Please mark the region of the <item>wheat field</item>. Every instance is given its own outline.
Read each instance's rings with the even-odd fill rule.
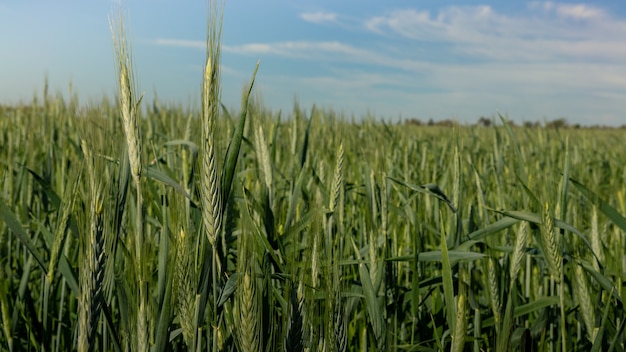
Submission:
[[[132,49],[121,18],[111,21],[117,69],[117,99],[80,107],[76,95],[67,99],[45,92],[27,104],[0,107],[0,350],[81,351],[489,351],[623,351],[625,347],[623,296],[626,213],[626,152],[623,129],[516,128],[500,115],[492,127],[430,127],[388,123],[368,117],[355,121],[325,108],[304,109],[295,104],[292,111],[273,112],[251,94],[259,65],[251,68],[251,83],[244,89],[240,111],[227,110],[220,102],[221,8],[214,5],[208,22],[207,45],[199,109],[142,100],[133,72]]]

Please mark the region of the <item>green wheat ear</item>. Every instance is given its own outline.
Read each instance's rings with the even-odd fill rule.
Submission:
[[[487,260],[487,278],[489,295],[493,316],[495,323],[495,328],[498,333],[501,325],[501,317],[502,305],[500,297],[499,272],[500,274],[499,266],[497,260],[490,256]]]
[[[528,222],[523,221],[520,225],[517,232],[515,242],[515,246],[511,257],[510,272],[510,283],[511,289],[514,284],[521,269],[522,261],[524,258],[526,248],[529,237]]]
[[[217,17],[218,10],[215,4],[212,4],[211,16],[207,36],[207,55],[204,70],[202,89],[202,160],[203,169],[201,181],[202,201],[202,218],[207,236],[212,246],[216,246],[217,238],[220,234],[222,222],[222,198],[219,173],[217,166],[217,154],[215,142],[215,136],[219,111],[221,90],[220,83],[221,27],[221,19]]]
[[[105,248],[103,204],[103,195],[93,166],[94,160],[86,141],[82,139],[81,146],[86,162],[90,188],[89,188],[91,200],[90,209],[90,228],[87,241],[83,246],[81,257],[80,283],[79,318],[78,351],[91,351],[96,349],[93,343],[95,339],[102,307],[105,303],[104,298],[106,253]]]
[[[176,298],[176,311],[182,331],[184,341],[188,349],[193,349],[196,330],[196,311],[197,307],[195,282],[197,281],[194,259],[193,247],[194,243],[190,236],[186,235],[184,230],[180,228],[179,237],[177,235],[176,258],[173,281],[173,291]]]
[[[581,265],[574,265],[574,272],[576,298],[579,305],[586,331],[588,340],[593,343],[597,336],[599,330],[596,326],[596,317],[595,308],[590,290],[591,288],[586,274]]]
[[[556,235],[552,215],[549,204],[545,202],[542,215],[542,223],[541,240],[545,256],[551,272],[557,282],[560,282],[563,268],[562,267],[563,259],[559,242],[560,242]]]
[[[113,38],[117,67],[119,106],[125,135],[131,174],[134,181],[136,192],[136,199],[134,237],[134,268],[136,275],[137,307],[135,326],[135,343],[134,348],[139,351],[147,351],[151,340],[153,323],[151,302],[149,298],[149,272],[148,247],[147,242],[150,238],[144,233],[143,198],[141,183],[142,179],[142,143],[138,118],[138,111],[142,97],[137,98],[134,75],[131,47],[126,37],[123,17],[121,13],[118,22],[110,21],[110,26]]]
[[[221,105],[221,8],[212,1],[203,74],[199,108],[165,104],[155,98],[152,109],[142,111],[130,46],[122,21],[111,24],[115,56],[116,101],[81,106],[75,97],[53,96],[45,80],[42,97],[18,106],[0,105],[0,351],[295,351],[513,351],[538,349],[548,351],[623,351],[623,264],[626,224],[626,185],[623,181],[626,148],[622,148],[625,130],[522,129],[502,118],[502,125],[483,129],[457,126],[452,139],[448,128],[384,124],[372,117],[350,121],[329,110],[315,108],[310,115],[297,105],[282,117],[249,97],[258,65],[242,97],[241,109],[236,113]]]
[[[130,43],[126,37],[123,16],[121,14],[117,22],[111,20],[110,25],[114,44],[117,66],[119,98],[121,114],[125,133],[132,174],[134,179],[138,183],[142,173],[142,149],[141,138],[137,116],[137,111],[143,97],[137,97],[135,80],[132,67],[133,61]]]

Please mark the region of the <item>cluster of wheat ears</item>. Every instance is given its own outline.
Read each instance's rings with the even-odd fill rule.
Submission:
[[[199,110],[162,104],[156,96],[151,107],[141,103],[122,15],[111,23],[117,65],[118,99],[81,108],[73,91],[68,100],[47,92],[27,105],[0,108],[0,350],[81,351],[415,351],[448,350],[456,351],[557,350],[621,351],[625,349],[623,295],[626,212],[626,151],[619,131],[521,129],[510,126],[502,116],[498,125],[486,128],[400,126],[367,118],[352,122],[330,110],[313,109],[308,115],[297,105],[287,118],[265,108],[251,94],[258,64],[244,93],[237,119],[220,102],[220,52],[222,6],[211,4]]]

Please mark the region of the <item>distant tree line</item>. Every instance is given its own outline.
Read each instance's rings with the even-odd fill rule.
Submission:
[[[615,128],[626,129],[626,123],[618,127],[602,125],[597,124],[593,125],[582,125],[578,123],[570,124],[566,118],[562,117],[549,121],[542,122],[538,121],[525,121],[520,125],[513,121],[508,120],[510,127],[536,128],[559,129],[611,129]],[[409,118],[399,122],[406,125],[423,126],[432,126],[447,127],[462,126],[489,127],[501,123],[500,119],[480,116],[474,124],[462,124],[452,119],[435,120],[431,118],[425,122],[418,118]],[[8,105],[0,104],[0,117],[18,112],[22,115],[27,115],[33,113],[40,106],[31,104],[26,104]]]
[[[549,121],[542,122],[536,121],[525,121],[520,125],[513,121],[508,120],[508,124],[512,127],[533,128],[562,129],[608,129],[617,128],[626,129],[626,124],[624,124],[619,127],[615,127],[595,124],[597,125],[584,126],[578,123],[572,124],[569,123],[566,118],[562,117]],[[481,116],[474,124],[462,124],[457,121],[449,119],[438,120],[436,121],[431,118],[426,123],[417,118],[411,118],[403,120],[405,125],[424,126],[429,126],[450,127],[463,125],[467,126],[486,127],[490,127],[500,122],[500,120],[498,119]]]

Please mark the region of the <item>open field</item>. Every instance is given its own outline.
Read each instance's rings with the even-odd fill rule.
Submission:
[[[613,343],[619,351],[623,342],[623,261],[625,197],[626,148],[621,148],[622,130],[587,131],[534,129],[409,127],[371,122],[347,123],[322,110],[307,112],[297,109],[282,118],[251,104],[230,192],[223,197],[224,221],[216,242],[219,277],[212,277],[210,242],[203,229],[201,211],[201,122],[197,113],[155,105],[139,118],[143,141],[143,251],[149,297],[150,345],[164,332],[169,337],[160,343],[181,348],[187,344],[233,346],[245,302],[253,311],[250,332],[260,343],[274,346],[297,339],[312,350],[330,342],[357,348],[406,349],[446,346],[454,335],[466,345],[495,350],[499,339],[510,339],[515,346],[523,335],[537,345],[559,344],[563,331],[568,348],[588,349],[597,337],[601,351]],[[92,322],[92,343],[110,348],[132,346],[136,309],[135,216],[136,190],[131,186],[122,122],[114,105],[106,103],[83,110],[50,96],[42,103],[1,115],[1,204],[2,346],[73,347],[82,323],[77,314],[86,285],[97,285],[90,310],[108,312]],[[224,116],[217,121],[215,143],[219,176],[224,172],[223,161],[238,119]],[[450,200],[456,211],[418,185],[436,183]],[[215,331],[209,327],[214,313],[219,324]],[[196,304],[218,300],[197,311]],[[81,278],[92,270],[93,282]],[[561,331],[561,308],[565,324]]]
[[[120,100],[79,107],[75,100],[45,95],[27,106],[0,109],[0,350],[92,350],[385,351],[624,350],[624,292],[626,213],[626,150],[623,130],[512,128],[503,121],[492,127],[434,127],[387,124],[370,120],[351,122],[323,109],[270,112],[244,92],[241,111],[227,111],[219,105],[219,35],[209,27],[209,46],[201,111],[151,101],[144,110],[134,108],[138,104],[122,32],[116,32]]]

